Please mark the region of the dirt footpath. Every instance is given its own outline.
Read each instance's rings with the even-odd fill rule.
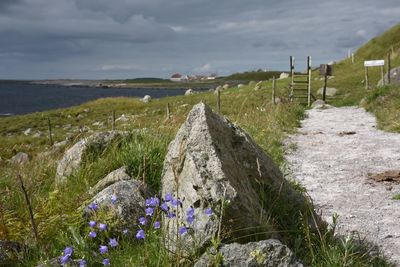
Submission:
[[[396,266],[400,266],[400,200],[392,200],[393,195],[400,194],[400,183],[394,179],[388,178],[378,182],[370,178],[374,174],[379,174],[388,171],[392,176],[400,170],[400,134],[384,132],[376,129],[376,121],[374,117],[363,109],[354,107],[338,108],[333,107],[326,109],[312,109],[307,112],[308,117],[304,120],[298,134],[288,138],[287,143],[288,152],[286,156],[295,179],[306,187],[315,204],[317,209],[321,211],[324,219],[331,223],[333,214],[339,215],[338,222],[338,229],[340,234],[346,234],[352,231],[358,231],[362,236],[378,245],[387,257],[394,262]],[[377,175],[380,179],[383,175]]]

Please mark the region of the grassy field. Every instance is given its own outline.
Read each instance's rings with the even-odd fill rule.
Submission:
[[[21,266],[34,266],[39,261],[60,256],[64,247],[73,244],[84,257],[92,248],[86,237],[88,228],[81,214],[82,207],[88,203],[90,197],[87,192],[97,181],[116,168],[126,166],[132,177],[145,177],[155,192],[159,190],[161,169],[168,145],[193,105],[201,101],[216,109],[216,95],[212,92],[204,92],[193,95],[163,98],[144,103],[134,98],[118,98],[100,99],[75,107],[12,117],[0,118],[0,240],[16,240],[29,246],[23,258],[17,260]],[[277,81],[277,93],[284,102],[278,105],[271,104],[271,81],[263,82],[261,90],[254,91],[253,86],[223,90],[221,94],[221,113],[248,132],[252,137],[273,159],[283,171],[287,172],[282,142],[288,134],[294,133],[304,115],[305,107],[285,101],[288,91],[288,79]],[[329,80],[329,87],[337,87],[339,94],[327,101],[335,106],[358,105],[363,98],[365,107],[376,115],[380,127],[385,130],[400,132],[400,86],[389,86],[378,89],[365,90],[363,82],[364,72],[362,60],[382,58],[388,49],[394,46],[393,66],[400,65],[398,44],[400,36],[399,25],[361,48],[356,54],[356,64],[352,63],[347,59],[335,65],[335,78]],[[307,226],[296,229],[281,229],[293,231],[291,247],[298,257],[308,265],[317,266],[389,266],[381,257],[370,255],[367,247],[349,239],[341,240],[334,235],[334,227],[322,235],[315,235],[307,231]],[[90,135],[92,131],[111,130],[111,114],[113,110],[116,114],[116,129],[130,131],[132,136],[117,141],[104,151],[96,151],[86,159],[83,168],[69,179],[63,191],[56,187],[54,179],[57,161],[66,149],[82,137]],[[121,238],[119,247],[109,253],[115,266],[122,266],[128,262],[136,266],[174,266],[179,265],[167,252],[159,248],[159,237],[155,234],[143,244],[128,238]],[[35,219],[38,225],[39,239],[37,245],[33,238],[27,209],[16,176],[22,176],[31,200]],[[22,167],[10,164],[6,161],[20,151],[28,153],[32,160]],[[55,143],[68,139],[68,146],[58,148],[50,146],[47,131],[47,118],[51,119]],[[323,85],[316,71],[312,85],[314,94]],[[371,72],[371,80],[377,82],[379,78],[379,69]],[[167,102],[172,106],[172,118],[166,119]],[[28,128],[32,129],[28,136],[23,133]]]

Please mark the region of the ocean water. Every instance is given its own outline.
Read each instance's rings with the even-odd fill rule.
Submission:
[[[131,89],[105,88],[73,87],[69,87],[54,85],[45,85],[31,84],[27,82],[18,82],[0,81],[0,116],[9,116],[68,107],[81,104],[88,101],[106,97],[116,97],[120,96],[129,97],[142,97],[149,94],[152,98],[157,98],[169,96],[183,95],[187,89],[183,88],[179,89],[157,88],[137,88]]]

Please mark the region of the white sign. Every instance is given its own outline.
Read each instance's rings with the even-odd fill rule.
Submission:
[[[371,60],[369,61],[364,61],[364,66],[367,67],[380,66],[384,66],[385,62],[384,64],[384,60]]]

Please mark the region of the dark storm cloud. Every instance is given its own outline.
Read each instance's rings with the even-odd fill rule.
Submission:
[[[349,49],[353,50],[372,37],[382,32],[397,22],[400,11],[398,0],[339,0],[335,1],[295,0],[268,1],[264,0],[128,0],[0,0],[0,33],[4,38],[0,38],[0,78],[57,78],[62,77],[97,78],[116,78],[146,76],[169,76],[172,72],[197,73],[217,72],[224,74],[231,72],[262,68],[286,69],[288,55],[293,55],[300,59],[312,54],[314,64],[343,58]]]

